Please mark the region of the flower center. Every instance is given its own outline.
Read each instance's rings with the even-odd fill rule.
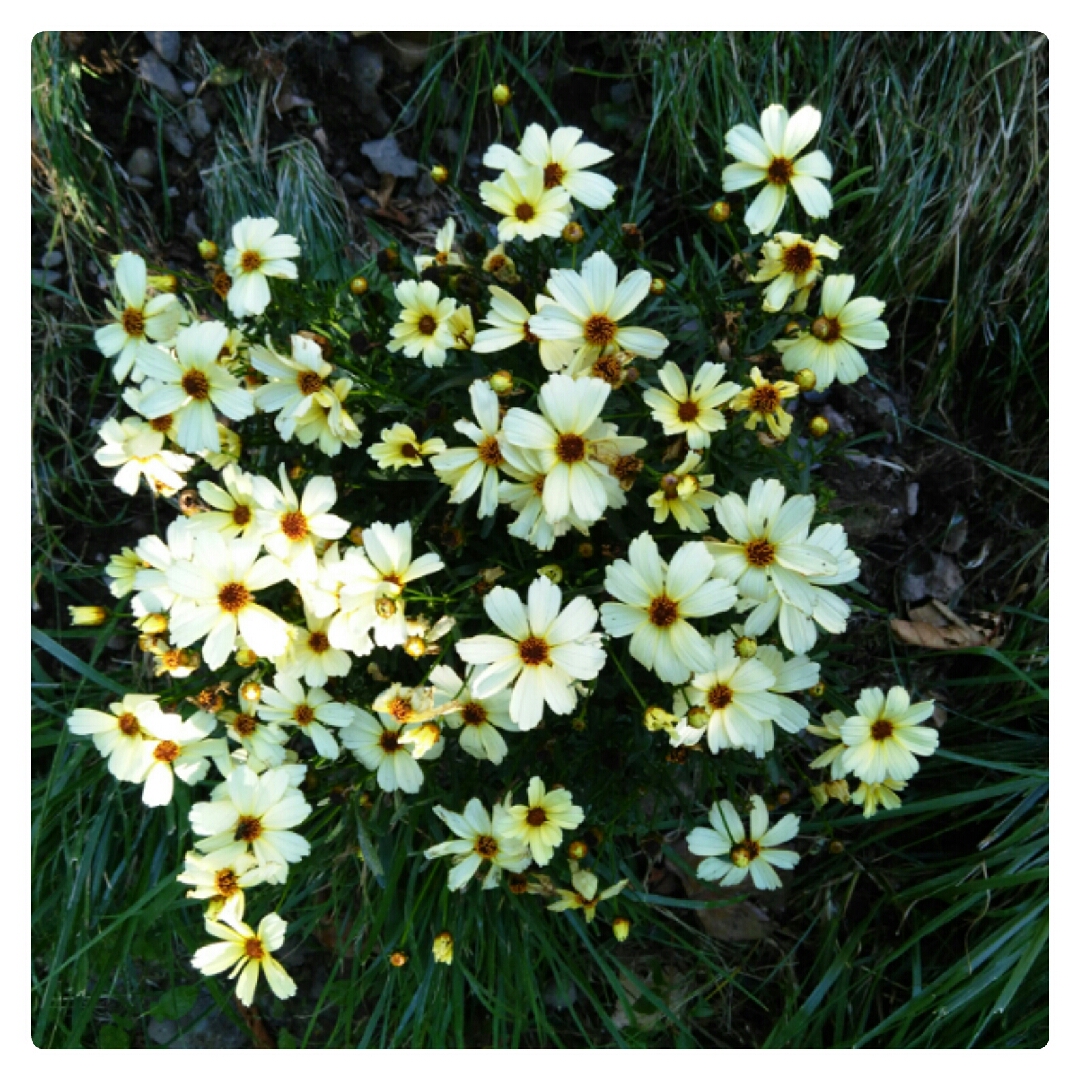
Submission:
[[[556,456],[563,462],[567,464],[574,464],[585,459],[585,440],[578,434],[563,434],[558,437],[555,449]]]
[[[488,715],[486,708],[476,701],[470,701],[463,706],[462,713],[462,719],[465,725],[477,727],[482,725],[487,722]]]
[[[679,420],[685,423],[693,422],[699,415],[701,410],[698,404],[690,399],[679,403],[677,411],[677,415]]]
[[[733,692],[729,686],[720,684],[715,686],[709,691],[707,699],[710,706],[714,711],[718,711],[727,708],[733,700]]]
[[[419,450],[413,443],[405,443],[401,448],[401,452],[402,456],[409,460],[413,460],[418,459],[421,455]]]
[[[244,947],[245,955],[252,960],[259,961],[265,959],[265,950],[260,940],[256,937],[252,937],[245,940]]]
[[[831,343],[839,339],[842,335],[842,329],[837,319],[825,316],[821,316],[812,323],[811,332],[813,336],[826,343]]]
[[[546,641],[530,635],[519,643],[519,655],[524,664],[531,666],[537,666],[549,662],[550,649]]]
[[[426,336],[431,336],[436,332],[437,326],[436,318],[429,314],[425,314],[418,320],[417,327],[419,333]]]
[[[231,288],[232,282],[231,277],[223,271],[220,271],[214,275],[212,286],[215,293],[222,299],[226,298]]]
[[[893,724],[887,719],[879,719],[872,725],[870,733],[873,740],[881,742],[887,740],[892,736],[894,728]]]
[[[261,255],[255,251],[249,250],[242,253],[240,260],[240,265],[243,272],[247,273],[251,273],[259,270],[263,262]]]
[[[623,378],[623,366],[618,354],[609,354],[600,357],[595,361],[591,370],[592,375],[616,387],[620,384]]]
[[[308,646],[313,653],[320,654],[325,652],[331,647],[327,635],[321,631],[315,631],[310,634],[308,641]]]
[[[526,815],[525,819],[528,825],[535,828],[542,826],[548,819],[546,812],[542,807],[532,807]]]
[[[380,747],[385,754],[392,754],[397,752],[401,749],[398,736],[396,732],[385,729],[379,738],[379,743]]]
[[[499,846],[497,841],[493,836],[487,835],[482,835],[477,838],[474,850],[483,858],[489,860],[494,858],[499,853]]]
[[[535,208],[526,201],[517,205],[514,212],[517,219],[522,222],[527,222],[533,219],[536,214]]]
[[[764,568],[772,564],[775,560],[775,546],[766,539],[758,538],[747,543],[744,548],[747,561],[752,566],[759,568]]]
[[[791,160],[781,157],[774,157],[767,170],[767,178],[769,182],[778,185],[787,185],[794,173],[794,165]]]
[[[238,715],[232,726],[235,733],[243,738],[253,735],[257,728],[257,722],[253,717],[242,714]]]
[[[413,713],[413,708],[410,702],[406,699],[398,697],[393,699],[386,705],[386,711],[400,723],[404,724]]]
[[[207,399],[209,395],[209,383],[205,373],[198,369],[193,368],[184,373],[181,379],[181,387],[194,401],[202,401]]]
[[[309,534],[309,528],[306,516],[298,510],[292,510],[281,515],[280,522],[281,532],[290,540],[296,542],[303,540]]]
[[[159,743],[153,752],[153,757],[158,761],[170,763],[178,757],[181,751],[179,746],[174,742],[166,740]]]
[[[173,418],[171,414],[167,414],[150,420],[149,424],[152,430],[161,433],[167,433],[172,426],[173,422]]]
[[[260,838],[263,832],[263,827],[259,818],[251,816],[240,816],[234,834],[234,841],[251,842]]]
[[[549,190],[561,184],[566,174],[566,170],[557,162],[550,162],[544,168],[544,187]]]
[[[140,337],[144,335],[145,329],[145,319],[142,311],[129,307],[123,313],[121,319],[121,324],[125,333],[131,337]]]
[[[584,323],[584,337],[587,343],[594,346],[606,346],[613,341],[618,328],[616,323],[603,314],[594,314]]]
[[[765,384],[754,389],[750,396],[750,404],[752,411],[764,414],[771,414],[776,412],[780,405],[780,394],[772,384]]]
[[[783,250],[781,261],[785,271],[795,275],[804,274],[814,266],[815,256],[811,247],[804,243],[797,243]]]
[[[231,513],[232,520],[235,525],[243,527],[250,523],[252,516],[252,511],[248,505],[238,503],[234,507]]]
[[[298,725],[304,727],[312,723],[315,719],[315,714],[313,709],[307,704],[301,704],[295,709],[293,718]]]
[[[636,477],[644,467],[644,461],[635,455],[623,455],[618,458],[612,469],[613,474],[627,490],[633,483]]]
[[[323,381],[321,377],[313,371],[306,370],[298,374],[297,380],[298,386],[302,394],[309,396],[314,394],[321,390],[323,386]]]
[[[389,597],[384,596],[377,600],[375,606],[376,613],[380,618],[387,619],[394,617],[397,612],[397,604],[395,600]]]
[[[541,475],[535,478],[532,482],[532,487],[536,496],[542,496],[544,491],[545,477]]]
[[[125,712],[117,718],[117,725],[122,734],[128,737],[134,737],[141,734],[141,728],[135,715],[129,712]]]
[[[218,894],[224,897],[229,897],[235,894],[238,890],[239,886],[235,872],[231,869],[224,869],[217,872],[215,876],[215,887]]]
[[[489,436],[484,438],[478,446],[478,457],[485,465],[495,467],[501,464],[504,460],[499,446],[498,439],[494,436]]]
[[[648,611],[648,617],[651,623],[659,628],[664,629],[669,627],[678,620],[678,607],[677,603],[664,594],[652,599]]]
[[[736,866],[745,868],[751,862],[758,857],[760,850],[759,844],[752,840],[746,840],[731,849],[730,856],[732,863]]]
[[[219,592],[218,599],[220,607],[229,614],[235,614],[247,605],[250,601],[251,595],[246,586],[239,582],[230,582],[223,586]]]

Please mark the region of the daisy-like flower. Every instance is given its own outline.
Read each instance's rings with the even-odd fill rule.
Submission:
[[[206,322],[188,327],[178,333],[175,341],[176,359],[159,348],[139,354],[138,363],[141,370],[160,384],[146,394],[141,403],[143,414],[152,419],[169,415],[175,418],[178,444],[191,454],[203,450],[219,451],[221,447],[215,408],[232,420],[243,420],[254,413],[254,398],[217,359],[228,336],[228,329],[221,322]]]
[[[593,633],[598,613],[590,600],[578,595],[560,612],[562,591],[545,576],[540,576],[529,586],[527,607],[511,589],[496,586],[483,600],[486,614],[506,636],[480,635],[457,642],[457,650],[464,661],[482,667],[471,682],[472,693],[482,700],[513,684],[509,715],[520,730],[529,731],[540,723],[545,702],[555,714],[566,715],[574,710],[578,695],[574,682],[595,679],[606,660],[599,633]]]
[[[128,376],[139,355],[154,349],[150,341],[167,342],[174,338],[185,316],[184,310],[173,293],[163,293],[152,298],[147,297],[147,276],[145,261],[136,253],[124,252],[118,259],[115,272],[117,288],[124,305],[122,310],[106,300],[106,306],[114,321],[95,331],[95,344],[106,358],[116,357],[112,373],[118,382],[123,382]]]
[[[110,703],[108,713],[86,708],[75,709],[68,721],[68,727],[74,734],[91,736],[99,753],[106,758],[109,772],[119,780],[137,782],[143,779],[149,764],[147,760],[144,733],[149,731],[146,725],[157,722],[163,715],[157,695],[128,694],[119,702]]]
[[[228,464],[221,472],[223,487],[209,480],[200,481],[197,487],[201,499],[213,509],[188,518],[188,527],[193,533],[206,532],[217,532],[229,540],[239,537],[259,539],[263,530],[257,519],[258,504],[254,492],[253,477],[232,464]]]
[[[757,365],[751,371],[752,387],[745,388],[731,399],[729,407],[734,411],[750,411],[744,427],[748,430],[754,430],[761,421],[765,422],[771,435],[778,439],[786,439],[791,433],[792,417],[782,406],[781,401],[799,396],[799,388],[797,384],[783,380],[771,382],[764,379]]]
[[[490,353],[510,348],[521,342],[538,344],[540,359],[546,370],[553,372],[562,370],[573,361],[576,348],[571,342],[560,340],[542,340],[533,330],[530,321],[533,317],[525,306],[510,293],[496,286],[489,286],[492,302],[487,316],[480,321],[491,328],[479,331],[471,350],[478,353]],[[537,312],[556,302],[550,298],[541,294],[536,297]]]
[[[471,384],[469,394],[477,424],[461,418],[454,423],[455,429],[473,441],[474,447],[445,449],[433,457],[431,463],[441,482],[451,487],[450,503],[463,503],[480,488],[481,494],[478,518],[494,515],[498,502],[499,467],[504,461],[501,447],[499,401],[486,379],[478,379]]]
[[[255,477],[253,481],[255,498],[258,504],[257,519],[262,531],[262,541],[267,550],[283,562],[293,580],[314,581],[318,572],[318,560],[315,549],[315,540],[330,541],[340,539],[350,528],[349,522],[339,516],[328,512],[337,500],[336,485],[331,477],[313,476],[307,481],[302,497],[298,498],[289,481],[286,468],[283,462],[279,468],[280,489],[263,477]]]
[[[887,777],[884,781],[877,783],[862,782],[859,787],[851,796],[851,803],[863,806],[864,817],[869,818],[875,815],[879,808],[896,809],[902,804],[897,793],[908,787],[906,782]]]
[[[255,602],[254,594],[284,579],[288,570],[278,558],[258,558],[261,548],[258,541],[243,539],[227,541],[218,534],[207,533],[194,537],[194,558],[192,562],[178,561],[169,566],[166,576],[169,587],[181,598],[174,606],[170,621],[170,632],[174,647],[185,648],[204,636],[203,657],[211,671],[221,667],[233,652],[238,634],[242,634],[245,642],[257,655],[273,659],[285,651],[289,640],[288,625],[276,614]]]
[[[237,433],[219,422],[217,426],[220,443],[219,451],[204,450],[199,452],[199,456],[218,472],[230,464],[238,466],[242,450],[242,440]]]
[[[856,703],[857,715],[846,719],[841,729],[841,738],[848,748],[842,758],[843,767],[868,784],[880,784],[888,778],[897,781],[907,781],[919,770],[917,756],[929,756],[938,748],[939,736],[937,730],[920,725],[933,715],[934,701],[929,701],[912,704],[908,692],[901,687],[892,687],[887,694],[877,688],[864,689]]]
[[[224,255],[224,268],[232,280],[227,297],[228,309],[237,318],[261,315],[269,304],[271,297],[268,278],[297,279],[297,267],[291,260],[301,254],[300,246],[293,236],[286,234],[275,235],[280,225],[274,218],[245,218],[233,225],[232,235],[233,245]]]
[[[250,350],[251,365],[267,376],[269,381],[255,390],[254,399],[256,407],[263,412],[276,413],[275,426],[282,438],[287,441],[293,437],[298,420],[314,407],[320,407],[324,410],[340,405],[329,382],[333,368],[324,358],[319,343],[296,333],[290,337],[292,354],[288,357],[280,355],[273,349],[268,335],[266,347],[255,345]]]
[[[285,744],[288,740],[288,733],[276,724],[260,723],[252,713],[252,707],[244,700],[244,709],[239,713],[230,710],[221,713],[220,717],[225,726],[228,737],[239,744],[243,750],[245,763],[254,773],[260,773],[269,768],[277,768],[283,765],[286,759]]]
[[[147,565],[136,551],[129,547],[123,547],[121,552],[112,556],[105,568],[105,573],[109,580],[109,590],[112,595],[119,599],[129,594],[135,587],[136,574]]]
[[[295,436],[302,445],[311,445],[317,443],[321,452],[329,456],[336,456],[344,446],[354,450],[362,441],[360,430],[355,419],[344,407],[353,386],[353,380],[343,377],[328,385],[330,404],[327,409],[317,404],[310,408],[296,420]]]
[[[312,740],[317,754],[329,760],[335,760],[340,752],[337,742],[328,727],[345,728],[357,718],[355,706],[334,701],[324,689],[315,686],[306,690],[299,681],[279,672],[275,678],[274,687],[264,687],[257,711],[260,718],[271,723],[287,726],[295,725]]]
[[[486,255],[481,268],[487,273],[491,274],[505,284],[515,284],[520,280],[514,261],[505,252],[504,245],[500,243]]]
[[[697,450],[709,447],[712,434],[726,428],[726,421],[720,408],[739,393],[738,384],[731,382],[721,382],[726,370],[724,364],[705,362],[695,373],[692,385],[688,387],[683,373],[675,362],[669,360],[659,372],[659,378],[666,392],[651,387],[643,393],[643,400],[667,435],[685,435],[689,448]]]
[[[392,719],[384,720],[358,708],[354,722],[341,732],[342,743],[368,769],[376,772],[376,780],[381,790],[389,792],[400,790],[408,794],[416,794],[423,782],[423,773],[410,748],[402,739],[403,732],[398,723]]]
[[[528,805],[510,805],[510,794],[505,801],[509,818],[504,835],[528,846],[537,865],[544,866],[550,862],[555,848],[561,845],[564,831],[575,829],[584,821],[584,811],[573,803],[571,793],[562,787],[548,791],[540,777],[534,775],[530,780],[527,791]]]
[[[220,755],[225,749],[225,740],[207,738],[217,724],[215,717],[199,711],[187,721],[172,713],[149,714],[143,721],[148,768],[143,778],[143,802],[148,806],[163,806],[171,803],[174,786],[174,775],[191,786],[204,778],[209,766],[208,757]]]
[[[506,243],[518,236],[528,242],[543,236],[558,237],[570,219],[570,195],[563,187],[545,188],[543,170],[529,166],[515,174],[509,171],[503,172],[495,182],[485,181],[480,184],[479,190],[481,202],[502,216],[497,226],[499,242]]]
[[[627,352],[650,359],[658,358],[669,343],[663,334],[651,329],[621,325],[649,294],[653,276],[645,269],[634,270],[619,282],[616,264],[604,251],[597,251],[583,262],[580,274],[570,269],[556,269],[550,274],[547,289],[556,302],[538,311],[530,323],[534,333],[542,339],[566,341],[576,348],[571,374],[590,368],[600,355],[607,352]]]
[[[508,505],[520,514],[508,528],[509,533],[534,545],[538,550],[547,551],[553,547],[556,538],[566,533],[571,526],[586,534],[588,527],[571,513],[553,525],[547,519],[543,502],[543,496],[547,475],[538,452],[519,448],[509,448],[512,458],[503,464],[502,469],[511,479],[501,481],[499,487],[499,501]]]
[[[506,689],[481,700],[473,695],[471,670],[467,672],[468,685],[447,665],[439,665],[429,673],[428,679],[436,689],[434,704],[441,705],[452,702],[456,707],[455,711],[446,714],[446,725],[453,729],[460,729],[459,743],[464,751],[474,758],[500,764],[507,754],[507,745],[499,730],[515,732],[519,730],[510,717],[511,692]]]
[[[470,307],[466,305],[461,305],[453,312],[448,321],[447,325],[453,339],[452,348],[462,351],[469,351],[475,342],[476,332]]]
[[[179,596],[168,582],[167,572],[174,563],[191,561],[194,555],[194,534],[187,518],[178,518],[167,527],[165,541],[155,535],[148,535],[139,541],[135,550],[142,562],[141,568],[136,571],[134,584],[137,593],[132,602],[132,608],[135,615],[140,618],[152,613],[169,611],[175,604]]]
[[[192,960],[193,966],[206,975],[218,974],[231,968],[229,978],[237,978],[236,993],[238,998],[246,1007],[251,1005],[261,971],[275,996],[282,999],[291,998],[296,992],[296,984],[272,954],[283,946],[287,923],[275,913],[264,916],[255,932],[233,911],[223,911],[218,920],[207,919],[205,925],[208,934],[222,940],[198,949]]]
[[[481,867],[486,867],[483,878],[482,889],[490,889],[498,884],[503,868],[512,873],[518,873],[525,869],[531,861],[529,853],[521,841],[508,838],[507,831],[510,821],[506,808],[496,804],[490,816],[478,798],[473,798],[466,805],[461,815],[448,811],[440,805],[433,808],[435,813],[459,839],[446,841],[428,848],[424,855],[429,860],[448,855],[454,856],[454,865],[448,876],[447,884],[450,891],[463,890]]]
[[[749,280],[759,283],[770,282],[763,299],[763,309],[767,312],[780,312],[793,292],[797,297],[789,310],[794,314],[804,311],[810,290],[822,273],[821,258],[836,260],[842,247],[823,234],[812,244],[799,234],[780,232],[762,245],[762,258],[757,271]]]
[[[454,338],[449,321],[457,306],[452,297],[440,298],[438,286],[431,282],[404,281],[395,286],[395,296],[402,309],[399,322],[391,328],[391,340],[386,346],[392,354],[404,350],[406,357],[413,358],[421,355],[424,363],[428,368],[442,367],[446,360],[447,350],[454,347]]]
[[[822,115],[812,106],[805,106],[790,117],[784,107],[773,104],[761,114],[761,133],[741,123],[725,134],[725,150],[737,160],[722,171],[722,187],[725,192],[741,190],[762,183],[766,185],[747,209],[745,223],[752,234],[767,232],[773,229],[785,205],[789,184],[806,212],[812,218],[826,218],[832,209],[832,199],[828,189],[819,181],[832,179],[832,165],[819,149],[798,159],[799,154],[817,133]]]
[[[417,256],[415,260],[416,270],[421,273],[432,266],[463,266],[463,261],[459,255],[454,252],[453,248],[456,230],[456,223],[453,218],[449,218],[435,236],[435,254],[431,256]]]
[[[600,902],[618,895],[629,883],[629,879],[623,879],[614,885],[598,893],[599,881],[595,874],[586,869],[576,868],[576,864],[571,863],[573,890],[560,889],[556,890],[560,899],[548,905],[550,911],[583,910],[587,924],[591,923],[595,917],[596,909]]]
[[[682,530],[703,533],[708,529],[707,511],[713,507],[719,499],[718,495],[707,489],[712,487],[715,477],[711,474],[698,474],[702,459],[699,453],[691,451],[680,465],[672,472],[664,476],[657,491],[646,500],[648,505],[654,509],[654,522],[662,525],[671,515]]]
[[[889,339],[888,327],[879,319],[886,304],[872,297],[850,299],[855,280],[851,275],[826,276],[822,287],[820,316],[814,320],[808,333],[801,333],[797,338],[782,338],[773,342],[773,346],[782,354],[784,367],[791,372],[809,368],[817,378],[816,389],[823,390],[837,380],[843,384],[851,384],[867,373],[868,369],[859,349],[877,350],[884,348]]]
[[[591,143],[581,142],[583,131],[575,127],[560,127],[549,136],[540,125],[533,123],[526,128],[520,145],[516,153],[504,145],[494,144],[485,152],[484,163],[489,168],[506,169],[518,174],[532,166],[541,170],[545,189],[565,188],[573,199],[593,209],[604,209],[614,200],[615,184],[605,177],[587,170],[611,157],[613,153]]]
[[[605,589],[620,602],[601,605],[601,617],[605,630],[615,638],[631,635],[630,652],[637,661],[668,683],[685,683],[693,672],[710,671],[715,661],[708,643],[686,619],[705,617],[730,609],[736,601],[737,591],[729,582],[712,577],[711,557],[703,541],[684,543],[669,564],[660,558],[656,541],[647,533],[642,533],[629,545],[629,562],[619,559],[608,567],[605,577]]]
[[[276,661],[279,673],[294,679],[301,678],[311,687],[324,687],[330,678],[344,677],[351,669],[352,659],[347,652],[334,647],[329,641],[328,630],[330,619],[317,617],[308,609],[305,613],[306,626],[293,628],[291,643],[286,653]]]
[[[139,417],[128,417],[121,421],[111,419],[104,422],[98,431],[103,444],[95,453],[95,460],[105,467],[119,469],[113,479],[116,486],[127,495],[134,496],[142,476],[153,493],[171,497],[185,485],[183,474],[196,464],[193,458],[164,449],[165,435]]]
[[[205,855],[192,851],[185,856],[185,870],[176,877],[179,882],[193,886],[185,895],[189,898],[210,901],[207,918],[216,918],[227,903],[237,918],[243,918],[245,903],[243,889],[253,887],[263,882],[263,874],[253,856],[245,852],[217,852]]]
[[[368,453],[382,469],[392,469],[397,470],[403,467],[421,467],[424,463],[424,457],[438,454],[446,450],[446,443],[440,438],[433,438],[422,442],[410,426],[399,422],[388,428],[383,429],[380,436],[381,441],[368,448]]]
[[[787,695],[800,691],[807,690],[816,685],[820,677],[820,665],[801,655],[785,658],[780,649],[770,645],[758,645],[754,658],[768,667],[776,680],[768,692],[776,699],[779,710],[774,722],[787,733],[795,733],[807,727],[809,720],[808,709]],[[770,723],[766,738],[766,752],[772,748],[773,736]],[[744,628],[734,627],[733,634],[739,634]]]
[[[290,830],[310,816],[311,807],[293,784],[290,772],[282,768],[268,769],[259,776],[247,766],[241,765],[233,769],[225,782],[215,790],[211,801],[193,804],[190,811],[191,826],[195,834],[205,838],[196,842],[196,848],[205,853],[228,851],[232,855],[251,851],[264,871],[267,883],[282,883],[287,879],[288,864],[299,861],[310,853],[310,843],[302,836]]]
[[[834,710],[822,715],[822,726],[808,725],[806,730],[810,733],[826,740],[833,744],[809,764],[813,768],[829,768],[832,781],[842,779],[849,770],[843,765],[843,756],[848,748],[842,738],[842,728],[847,719],[842,711]]]
[[[697,868],[697,876],[704,881],[718,881],[721,886],[737,885],[750,875],[755,888],[766,890],[779,889],[782,883],[774,868],[791,870],[799,861],[799,855],[791,851],[778,849],[777,846],[790,840],[798,833],[799,819],[795,814],[788,814],[770,829],[768,810],[759,794],[751,797],[750,834],[747,838],[741,819],[728,799],[712,806],[709,817],[712,828],[697,827],[687,836],[687,845],[692,854],[707,856]]]

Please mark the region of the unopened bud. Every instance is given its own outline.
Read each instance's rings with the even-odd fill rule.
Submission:
[[[838,840],[834,840],[829,844],[828,849],[829,853],[835,855],[843,853],[844,849],[844,846],[842,842]]]
[[[573,860],[578,861],[583,860],[588,854],[589,850],[588,846],[584,841],[576,840],[571,843],[568,848],[568,857]]]
[[[448,965],[452,964],[453,958],[453,936],[447,931],[443,931],[436,936],[434,940],[432,950],[434,958],[436,962]]]
[[[630,919],[623,917],[616,917],[612,923],[612,928],[613,934],[617,941],[624,942],[628,939],[632,925]]]
[[[708,210],[708,216],[711,221],[718,224],[726,222],[730,218],[731,210],[730,204],[725,200],[721,199],[713,203]]]
[[[136,620],[136,625],[139,630],[146,634],[153,635],[162,634],[167,631],[169,624],[169,620],[167,615],[163,613],[151,613]]]
[[[421,636],[415,635],[407,638],[404,647],[406,654],[413,658],[419,658],[426,654],[426,640]]]
[[[802,331],[802,326],[796,321],[792,320],[785,325],[784,334],[789,337],[797,337]]]
[[[736,652],[738,656],[744,659],[749,659],[755,657],[757,650],[757,643],[755,638],[746,636],[742,636],[735,641],[734,646]]]
[[[792,794],[790,790],[786,788],[782,788],[777,792],[776,799],[777,804],[781,806],[788,805],[792,799]]]
[[[108,613],[103,607],[97,606],[68,606],[72,626],[100,626],[105,622]]]
[[[364,531],[361,526],[355,526],[348,532],[348,539],[355,545],[359,546],[363,544],[363,535]]]
[[[409,959],[408,955],[402,951],[394,951],[390,957],[390,964],[396,968],[400,968],[406,965]]]
[[[496,107],[503,108],[507,106],[512,101],[513,94],[509,86],[505,84],[497,84],[492,91],[492,100]]]
[[[219,252],[218,245],[210,239],[203,239],[199,241],[197,246],[200,257],[205,261],[212,261],[217,259]]]
[[[562,567],[557,564],[548,564],[538,569],[538,574],[542,575],[550,580],[557,585],[561,583],[564,577],[564,573]]]
[[[829,421],[823,416],[819,415],[812,418],[809,423],[808,427],[810,434],[816,438],[822,438],[828,434],[830,429]]]
[[[305,469],[303,465],[297,462],[288,469],[288,475],[289,479],[295,481],[303,478],[307,470]]]
[[[592,558],[594,551],[594,547],[592,543],[586,541],[579,544],[577,549],[579,556],[585,559]]]
[[[504,369],[493,373],[489,378],[489,384],[494,392],[498,395],[505,395],[511,392],[514,386],[514,382],[512,373]]]
[[[369,282],[364,276],[359,275],[352,278],[349,283],[350,292],[355,296],[361,296],[367,293],[369,289]]]
[[[824,681],[819,681],[807,691],[812,697],[821,698],[824,694],[826,689],[826,685]]]
[[[249,648],[243,648],[237,650],[234,658],[237,664],[243,667],[252,667],[257,663],[259,658],[257,654]]]
[[[584,238],[584,231],[581,225],[575,221],[571,221],[562,229],[562,239],[568,243],[575,244],[580,243]]]
[[[430,177],[433,182],[440,186],[444,185],[450,180],[450,172],[446,167],[440,164],[435,164],[430,171]]]
[[[649,291],[652,295],[657,296],[663,295],[667,289],[667,283],[665,279],[661,277],[654,277],[651,282]]]
[[[242,700],[249,703],[257,703],[261,701],[262,693],[262,687],[260,683],[253,681],[247,681],[240,686],[239,695]]]
[[[699,730],[707,726],[709,722],[709,714],[703,707],[697,706],[690,709],[687,715],[687,721],[690,727],[696,730]]]
[[[815,389],[817,382],[816,374],[810,368],[804,368],[796,372],[794,376],[794,381],[801,391],[805,392],[809,392]]]
[[[165,274],[161,275],[149,275],[147,278],[147,286],[161,293],[176,293],[178,289],[178,280],[175,274]]]

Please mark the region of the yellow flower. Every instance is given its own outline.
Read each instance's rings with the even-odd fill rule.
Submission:
[[[519,237],[526,241],[531,241],[543,236],[555,237],[560,235],[569,218],[570,195],[563,187],[556,187],[545,190],[543,170],[530,166],[516,175],[508,171],[502,173],[495,182],[485,181],[480,184],[480,196],[483,203],[502,216],[498,226],[498,240],[505,243]]]
[[[401,306],[400,321],[391,328],[391,340],[386,346],[391,353],[404,350],[406,357],[413,358],[422,355],[424,365],[430,368],[442,367],[446,360],[447,350],[454,347],[454,336],[448,323],[457,306],[452,297],[440,298],[439,289],[433,282],[406,281],[395,286],[395,296]]]
[[[599,903],[620,893],[628,883],[628,879],[623,879],[597,895],[598,878],[588,870],[576,869],[576,863],[571,861],[573,890],[556,889],[560,899],[548,905],[548,909],[553,911],[576,910],[584,911],[586,922],[590,924],[595,916],[596,907]]]
[[[759,368],[755,366],[751,372],[751,379],[754,385],[743,390],[731,400],[730,407],[735,411],[750,411],[745,424],[746,430],[753,430],[763,419],[773,437],[782,439],[790,435],[792,420],[791,415],[781,407],[781,400],[799,396],[798,384],[782,380],[770,382],[763,378]]]
[[[370,447],[368,451],[382,469],[391,468],[396,470],[406,466],[419,468],[423,463],[423,457],[446,451],[445,441],[437,437],[422,442],[411,427],[402,423],[396,423],[390,428],[381,431],[381,441]]]
[[[759,283],[771,282],[763,298],[763,309],[768,312],[780,312],[793,292],[798,293],[790,311],[794,313],[804,311],[811,286],[822,276],[821,258],[836,259],[842,247],[823,234],[812,244],[800,235],[787,232],[780,232],[763,244],[762,253],[763,257],[757,272],[749,280]]]
[[[282,947],[287,925],[275,912],[263,917],[256,932],[238,918],[235,911],[222,910],[217,921],[206,919],[206,930],[212,936],[223,940],[198,949],[192,961],[194,966],[207,975],[220,973],[231,967],[229,978],[239,977],[236,988],[237,997],[246,1006],[251,1006],[260,971],[264,972],[271,990],[278,998],[287,999],[296,993],[296,985],[280,963],[271,954]]]
[[[584,811],[572,803],[571,793],[563,788],[547,792],[542,780],[534,775],[528,785],[528,802],[527,806],[509,805],[509,795],[506,808],[510,819],[503,833],[506,838],[527,844],[538,867],[547,865],[553,856],[555,847],[561,845],[563,830],[576,829],[584,820]]]

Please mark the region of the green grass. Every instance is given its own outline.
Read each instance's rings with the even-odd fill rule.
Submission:
[[[765,941],[740,945],[703,934],[692,913],[702,902],[651,895],[646,903],[615,903],[635,923],[629,943],[617,946],[603,922],[544,912],[537,898],[497,892],[451,898],[421,853],[434,840],[429,797],[320,808],[303,831],[337,859],[291,879],[281,910],[304,954],[306,980],[321,985],[316,1010],[300,1018],[272,999],[258,1002],[272,1035],[283,1046],[709,1046],[1034,1047],[1048,1039],[1048,586],[1045,573],[1047,298],[1047,44],[1039,35],[653,35],[612,41],[600,72],[584,72],[574,34],[453,36],[435,44],[397,130],[419,136],[419,160],[428,161],[437,128],[454,123],[463,133],[453,175],[462,177],[466,153],[553,114],[566,68],[605,106],[592,112],[629,160],[650,162],[622,207],[667,260],[673,295],[666,332],[684,348],[712,349],[710,329],[739,296],[724,267],[732,248],[701,212],[719,193],[723,132],[777,100],[792,108],[809,99],[824,111],[823,144],[843,181],[829,234],[848,241],[860,289],[886,299],[894,341],[880,375],[913,393],[917,428],[972,453],[1004,542],[985,570],[1027,588],[1007,604],[1008,636],[998,648],[937,655],[892,644],[885,629],[888,612],[864,602],[860,633],[834,641],[828,705],[849,706],[858,686],[897,682],[947,703],[941,750],[915,777],[901,809],[865,822],[856,808],[833,805],[802,822],[812,844]],[[203,941],[200,914],[173,879],[184,857],[187,788],[167,811],[140,813],[135,789],[114,783],[91,746],[68,735],[63,722],[75,706],[95,706],[150,685],[146,663],[117,619],[118,638],[67,628],[67,603],[112,603],[92,555],[107,528],[115,549],[164,524],[120,496],[92,459],[97,437],[87,422],[113,408],[114,386],[91,338],[97,303],[76,291],[35,289],[34,508],[35,653],[32,672],[34,1040],[40,1046],[120,1046],[146,1042],[151,1019],[184,1016],[204,985],[219,1012],[248,1032],[226,982],[198,977],[186,960]],[[35,228],[75,266],[99,265],[124,242],[153,251],[160,237],[144,203],[117,183],[114,164],[89,127],[80,71],[52,33],[34,39]],[[228,119],[204,180],[207,218],[219,243],[240,215],[274,212],[330,277],[347,271],[341,253],[349,231],[340,199],[311,142],[267,145],[265,87],[249,77],[220,85]],[[643,851],[668,842],[698,814],[644,731],[627,716],[619,728],[621,761],[664,810],[649,816],[627,790],[613,815],[622,838],[596,847],[602,887],[626,875],[639,892]],[[430,939],[446,928],[456,937],[453,967],[433,963]],[[740,488],[759,462],[730,459],[717,486]],[[488,91],[500,79],[516,89],[513,111],[496,115]],[[781,468],[810,482],[810,461],[792,442]],[[611,106],[607,73],[628,75],[630,103]],[[796,772],[757,777],[770,790],[804,783]],[[718,776],[693,764],[700,802]],[[617,237],[597,232],[588,243],[615,246]],[[402,969],[388,963],[398,948],[411,958]]]

